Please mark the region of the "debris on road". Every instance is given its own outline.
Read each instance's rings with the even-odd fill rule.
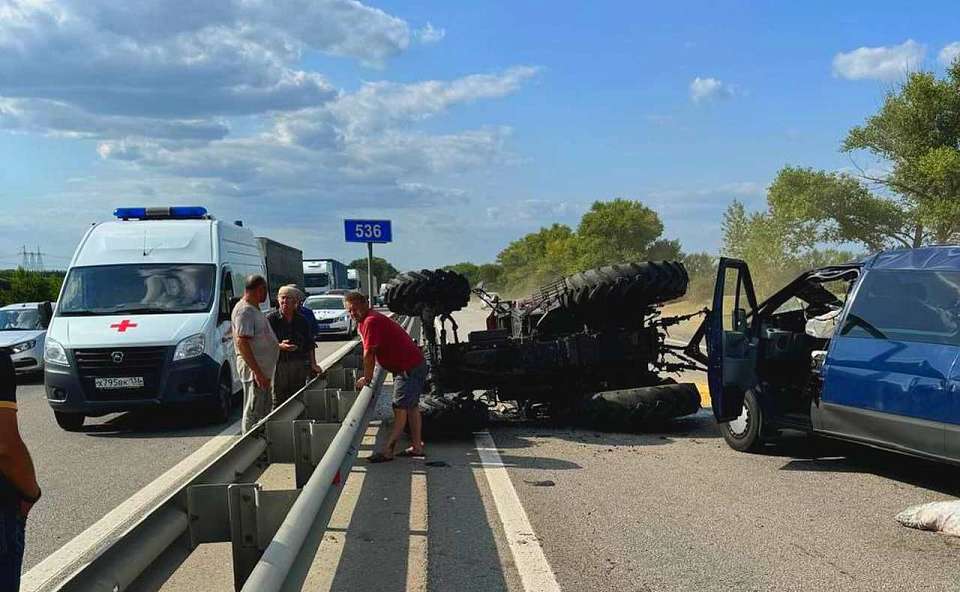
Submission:
[[[904,526],[921,530],[933,531],[952,536],[960,536],[960,500],[925,503],[910,507],[896,516],[897,521]]]

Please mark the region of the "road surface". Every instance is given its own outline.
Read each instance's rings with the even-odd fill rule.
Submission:
[[[35,463],[44,494],[42,502],[37,504],[29,519],[24,566],[26,570],[69,541],[121,503],[217,435],[232,426],[241,413],[238,408],[229,424],[206,425],[191,410],[114,414],[99,418],[88,418],[82,432],[68,433],[58,427],[46,402],[41,378],[21,378],[22,384],[18,388],[19,426]],[[344,341],[325,340],[318,342],[318,358],[322,360],[343,345]]]

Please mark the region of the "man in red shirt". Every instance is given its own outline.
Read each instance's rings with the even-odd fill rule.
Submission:
[[[409,423],[412,446],[398,454],[402,456],[420,456],[424,455],[419,404],[427,375],[426,362],[419,347],[401,325],[385,315],[370,309],[367,297],[357,291],[344,296],[346,310],[357,323],[364,349],[363,364],[363,376],[357,380],[356,387],[358,391],[372,382],[375,364],[379,365],[394,375],[394,387],[393,406],[395,419],[390,437],[383,451],[370,456],[370,462],[383,462],[393,460],[395,445],[403,433],[405,425]]]

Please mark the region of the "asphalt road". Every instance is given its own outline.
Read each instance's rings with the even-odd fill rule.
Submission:
[[[738,590],[956,590],[960,577],[960,540],[904,528],[893,517],[909,505],[955,498],[960,492],[960,480],[954,468],[849,445],[811,440],[799,433],[760,454],[737,453],[721,440],[708,409],[696,416],[679,420],[665,433],[635,435],[548,428],[529,424],[496,426],[490,429],[530,523],[563,590],[625,591]],[[503,583],[486,589],[513,590],[510,563],[505,561]],[[461,325],[469,327],[480,318],[475,314],[462,315]],[[477,527],[477,536],[490,537],[496,527]]]
[[[26,570],[69,541],[121,503],[221,432],[230,424],[206,425],[189,411],[146,412],[115,414],[99,418],[88,418],[83,431],[75,433],[65,432],[58,427],[46,402],[41,378],[25,378],[18,389],[19,425],[37,469],[44,496],[31,513],[27,531],[27,542],[24,566]],[[344,341],[325,340],[318,343],[318,358],[322,360],[343,345]]]

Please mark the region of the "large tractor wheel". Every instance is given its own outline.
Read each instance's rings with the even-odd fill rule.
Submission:
[[[384,296],[387,307],[395,313],[409,316],[419,316],[425,307],[430,307],[435,314],[447,314],[461,309],[468,304],[470,297],[470,285],[465,276],[455,272],[441,269],[433,270],[411,271],[400,274],[389,281]]]
[[[695,413],[700,409],[700,395],[696,385],[689,383],[680,383],[602,392],[596,394],[581,404],[576,423],[588,428],[606,431],[633,432],[655,429],[674,419]]]
[[[631,263],[608,266],[579,273],[565,279],[567,287],[561,298],[561,304],[588,325],[598,327],[631,325],[641,318],[650,306],[682,297],[686,293],[688,282],[688,275],[682,263],[673,261]]]

